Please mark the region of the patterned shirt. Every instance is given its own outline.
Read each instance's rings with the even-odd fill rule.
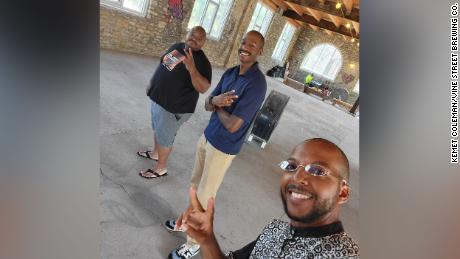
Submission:
[[[337,222],[327,225],[319,227],[295,228],[288,223],[279,220],[275,220],[265,227],[261,235],[254,241],[238,251],[231,252],[227,255],[229,259],[294,259],[300,258],[313,259],[359,259],[359,249],[356,243],[345,233],[341,222]]]

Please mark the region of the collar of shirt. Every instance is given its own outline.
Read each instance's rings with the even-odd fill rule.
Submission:
[[[291,226],[291,231],[294,231],[294,236],[314,238],[318,238],[340,233],[344,231],[343,224],[339,221],[326,225],[317,227],[306,227],[298,228]]]
[[[236,66],[235,72],[236,76],[234,77],[242,76],[247,77],[245,76],[249,76],[254,73],[258,71],[259,70],[258,63],[259,62],[255,62],[244,74],[240,75],[239,76],[240,69],[240,65]]]

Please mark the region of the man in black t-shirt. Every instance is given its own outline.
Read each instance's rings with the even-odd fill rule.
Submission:
[[[139,171],[140,176],[151,179],[167,175],[167,160],[172,148],[173,143],[178,130],[183,123],[187,121],[195,110],[196,104],[200,93],[204,93],[209,89],[212,75],[212,70],[209,60],[201,49],[206,41],[206,31],[200,26],[196,26],[191,29],[187,35],[185,42],[177,43],[171,46],[161,58],[158,66],[147,89],[147,94],[152,101],[151,106],[152,127],[154,131],[153,150],[140,151],[136,153],[141,157],[157,161],[153,168]]]

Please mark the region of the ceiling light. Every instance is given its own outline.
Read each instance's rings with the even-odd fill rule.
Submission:
[[[338,2],[335,7],[336,9],[340,9],[341,8],[341,4],[342,3]]]
[[[353,38],[352,37],[351,42],[355,42],[355,39]]]
[[[351,69],[354,69],[355,68],[355,64],[353,63],[352,63],[349,65]]]
[[[357,44],[358,48],[360,44],[359,45],[359,41]]]
[[[351,27],[350,23],[347,23],[346,25],[346,29],[347,27],[348,29]]]

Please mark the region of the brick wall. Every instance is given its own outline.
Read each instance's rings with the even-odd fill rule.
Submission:
[[[285,62],[288,58],[291,51],[294,46],[300,31],[300,29],[296,29],[296,31],[293,36],[285,55],[284,59],[280,62],[273,59],[272,58],[273,53],[286,23],[287,19],[279,14],[275,12],[272,22],[266,35],[265,36],[265,43],[264,52],[263,56],[258,59],[261,65],[261,69],[265,72],[274,66],[279,65],[283,66]]]
[[[352,103],[357,97],[357,95],[352,93],[352,91],[359,77],[359,48],[356,43],[353,43],[337,34],[329,35],[322,30],[315,31],[307,26],[308,27],[303,27],[291,52],[288,59],[291,65],[291,72],[290,77],[298,81],[303,82],[307,74],[307,72],[300,70],[300,66],[307,53],[315,46],[322,43],[328,43],[333,45],[338,48],[342,56],[342,66],[334,82],[335,83],[346,88],[350,93],[350,97],[348,101]],[[354,64],[354,69],[349,65]]]
[[[168,8],[168,0],[151,0],[146,17],[142,17],[117,10],[101,5],[100,16],[100,42],[101,48],[112,49],[159,57],[170,45],[184,40],[187,26],[195,1],[187,0],[182,1],[183,5],[183,15],[182,19],[173,18]],[[359,77],[359,50],[356,44],[346,40],[336,34],[329,35],[321,30],[314,31],[308,25],[296,30],[283,64],[287,59],[290,63],[290,77],[302,82],[307,73],[299,69],[302,60],[313,47],[321,43],[330,43],[337,47],[342,55],[343,63],[335,82],[347,88],[350,93]],[[232,7],[220,40],[208,39],[204,47],[205,52],[213,66],[221,66],[230,67],[238,64],[238,50],[242,37],[246,31],[258,0],[235,0]],[[287,19],[276,12],[266,35],[266,41],[263,56],[259,58],[260,66],[263,72],[278,64],[271,56]],[[354,78],[349,82],[343,84],[343,78]],[[351,63],[355,64],[354,68],[349,67]],[[357,97],[352,95],[350,102]]]
[[[157,1],[151,0],[148,9],[146,17],[142,17],[101,5],[100,10],[100,42],[101,48],[112,49],[154,56],[160,56],[172,44],[183,39],[180,35],[184,34],[184,29],[187,25],[186,20],[170,19],[168,8],[168,1]],[[184,1],[184,15],[190,15],[188,11],[190,7],[189,1]]]
[[[151,0],[148,9],[146,17],[142,17],[101,5],[100,12],[100,44],[101,48],[118,50],[160,57],[168,47],[176,42],[183,41],[187,32],[187,26],[193,7],[194,1],[183,0],[183,18],[179,19],[173,18],[168,8],[168,1],[164,0]],[[234,42],[236,33],[241,23],[241,17],[249,2],[245,0],[235,0],[232,7],[220,40],[208,39],[204,47],[204,51],[213,65],[220,66],[224,66],[227,62],[229,54]]]

